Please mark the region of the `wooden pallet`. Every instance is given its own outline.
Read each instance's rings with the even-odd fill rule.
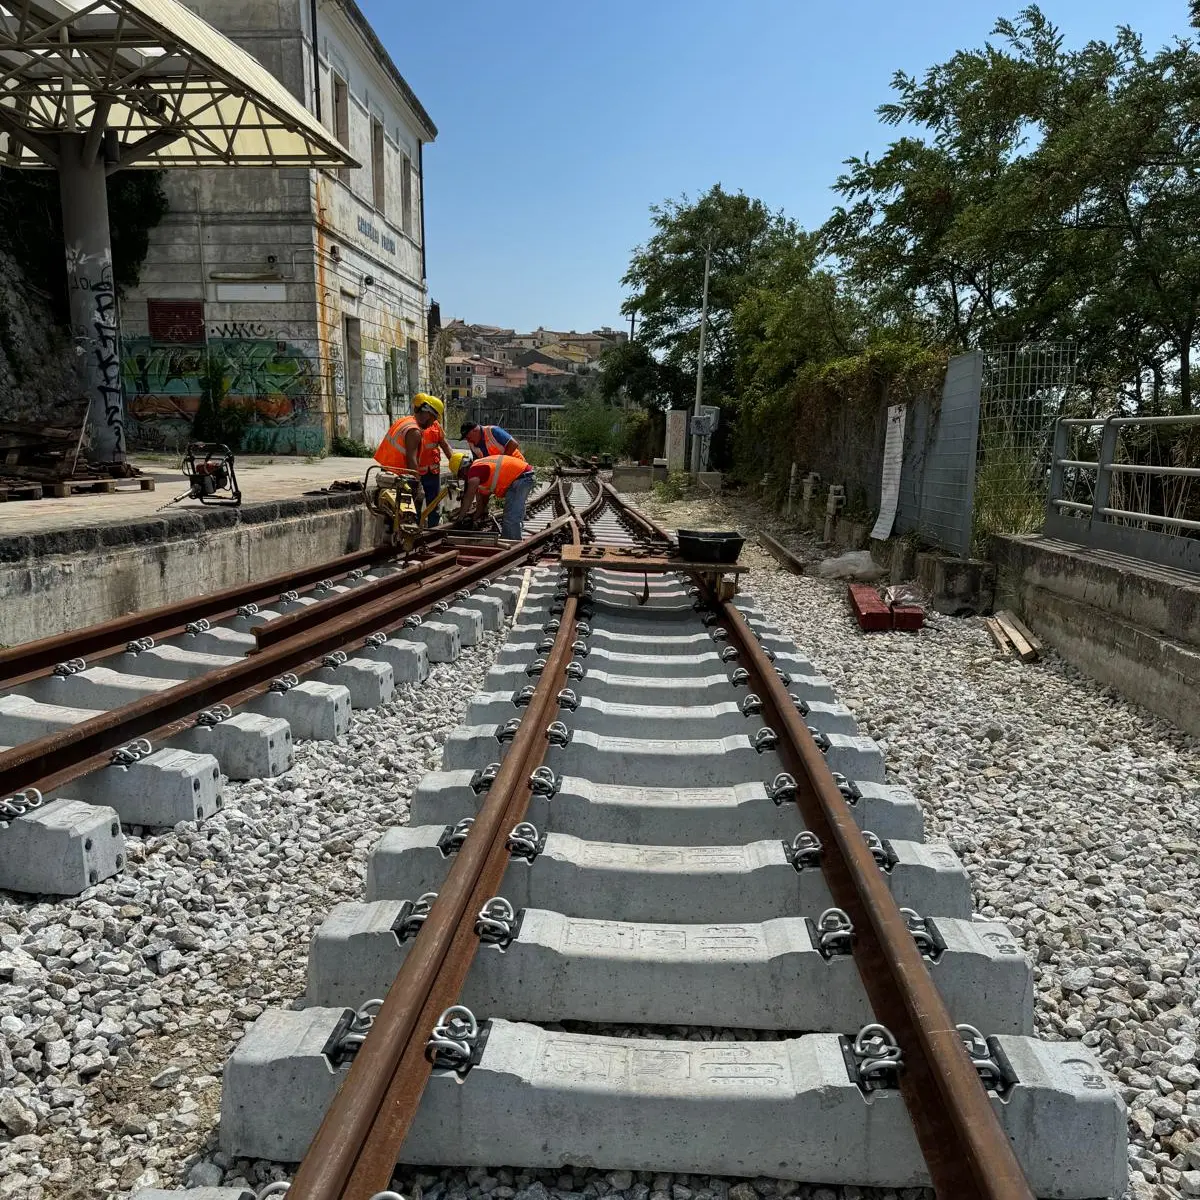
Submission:
[[[109,478],[74,480],[65,480],[49,484],[51,495],[57,498],[66,498],[80,494],[86,494],[143,491],[155,491],[155,480],[144,476],[135,478]]]
[[[0,479],[0,502],[27,500],[40,500],[43,496],[43,489],[42,484],[19,480]]]

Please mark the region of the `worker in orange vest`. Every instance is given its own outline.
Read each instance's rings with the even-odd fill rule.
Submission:
[[[460,429],[460,437],[467,442],[471,454],[476,458],[495,455],[508,455],[524,460],[518,440],[498,425],[481,425],[471,422],[465,422]]]
[[[490,499],[494,496],[504,500],[501,528],[501,538],[518,542],[522,538],[527,500],[535,482],[535,471],[526,461],[509,455],[490,455],[472,461],[466,452],[455,452],[450,459],[450,472],[465,482],[464,495],[455,521],[460,521],[467,517],[478,518],[486,511]]]
[[[399,418],[392,425],[376,450],[374,458],[383,468],[403,476],[419,510],[426,504],[421,472],[425,432],[438,423],[440,400],[435,405],[424,402],[415,402],[413,415]]]
[[[453,452],[446,439],[441,422],[444,418],[444,404],[439,398],[419,392],[413,399],[414,413],[422,407],[432,408],[437,415],[433,423],[423,428],[419,470],[426,508],[433,503],[440,491],[441,459],[443,451],[448,460]],[[434,509],[426,524],[430,528],[439,524],[441,517],[440,511]]]

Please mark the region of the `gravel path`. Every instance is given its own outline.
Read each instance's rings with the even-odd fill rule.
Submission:
[[[129,871],[72,899],[43,904],[0,891],[0,1197],[24,1200],[92,1200],[145,1187],[220,1183],[228,1160],[212,1162],[223,1064],[246,1026],[268,1005],[286,1006],[303,993],[308,945],[313,932],[337,901],[361,898],[366,855],[384,829],[407,820],[409,798],[492,661],[504,635],[492,633],[453,664],[436,665],[423,685],[400,687],[388,707],[355,713],[349,734],[334,743],[300,742],[294,767],[278,779],[226,786],[227,807],[216,819],[128,841]]]

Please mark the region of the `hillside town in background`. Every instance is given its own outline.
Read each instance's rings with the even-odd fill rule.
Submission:
[[[583,333],[574,331],[562,332],[540,327],[530,333],[454,319],[443,328],[443,343],[447,348],[444,372],[445,398],[454,403],[498,397],[511,400],[519,392],[527,403],[550,402],[580,394],[580,379],[594,373],[604,352],[628,341],[628,333],[607,327]]]

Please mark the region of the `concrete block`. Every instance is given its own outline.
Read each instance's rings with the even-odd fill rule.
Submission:
[[[476,594],[499,600],[502,604],[505,615],[510,617],[514,614],[521,589],[521,584],[510,579],[506,579],[493,582]]]
[[[455,607],[479,613],[484,631],[495,632],[503,627],[505,616],[504,604],[499,597],[479,593],[455,601]]]
[[[468,608],[457,603],[436,616],[436,620],[440,623],[452,625],[458,628],[461,646],[473,646],[479,643],[483,634],[483,622],[481,614],[473,608]]]
[[[844,705],[838,702],[806,701],[808,710],[804,715],[807,724],[828,735],[835,734],[854,738],[858,733],[858,725],[853,713]]]
[[[754,841],[742,845],[644,846],[585,840],[562,833],[547,834],[544,849],[532,864],[522,860],[510,861],[500,892],[517,908],[535,906],[578,917],[635,921],[736,922],[819,913],[832,904],[824,874],[818,867],[797,871],[788,860],[783,843],[777,839]],[[912,908],[924,916],[970,917],[972,906],[969,879],[957,857],[947,847],[889,841],[897,860],[883,876],[899,906]],[[444,826],[390,828],[374,847],[367,866],[366,900],[411,899],[440,886],[450,862],[438,847]]]
[[[592,1022],[739,1027],[752,1019],[755,1028],[828,1032],[857,1029],[875,1019],[852,956],[822,957],[809,922],[796,916],[740,925],[650,924],[575,918],[531,907],[522,911],[519,934],[503,951],[484,946],[475,957],[461,999],[476,1014],[541,1022],[584,1020]],[[1004,925],[940,918],[933,922],[944,945],[930,969],[953,1019],[995,1032],[1030,1034],[1033,1029],[1033,972]],[[338,904],[315,934],[309,951],[306,1004],[319,1007],[358,1007],[372,997],[386,995],[414,939],[401,942],[395,931],[403,902],[384,901],[371,904]]]
[[[29,893],[74,896],[123,870],[125,865],[125,844],[117,814],[112,808],[92,805],[76,799],[58,798],[11,821],[7,828],[0,831],[0,889]]]
[[[71,675],[50,677],[30,682],[21,689],[27,695],[44,703],[100,709],[112,709],[154,695],[158,695],[179,685],[179,681],[125,673],[105,667],[94,667],[85,669]]]
[[[364,647],[355,657],[385,662],[392,668],[394,684],[415,683],[423,682],[429,676],[429,656],[425,643],[414,640],[389,639],[377,647]]]
[[[732,698],[721,703],[702,705],[643,705],[614,703],[584,695],[575,711],[560,707],[558,716],[574,729],[586,729],[600,736],[669,738],[691,736],[719,736],[729,733],[745,733],[751,736],[763,725],[761,716],[743,714],[738,700]],[[524,711],[513,704],[512,693],[487,692],[477,694],[470,703],[465,719],[472,724],[501,724]],[[737,695],[730,689],[731,698]]]
[[[639,845],[669,845],[738,844],[769,837],[791,840],[804,825],[795,803],[776,804],[768,797],[765,783],[745,783],[727,787],[638,787],[598,784],[568,774],[554,797],[531,796],[526,817],[542,832],[560,832],[591,840],[608,840]],[[860,797],[850,807],[857,826],[873,831],[882,838],[905,841],[924,841],[923,820],[919,805],[907,790],[892,785],[862,784]],[[483,799],[470,789],[472,770],[427,773],[418,784],[411,805],[410,821],[414,825],[446,825],[475,814]]]
[[[0,743],[11,746],[50,735],[100,715],[103,709],[81,708],[38,702],[24,695],[11,694],[0,698]]]
[[[182,821],[203,821],[222,809],[224,803],[220,767],[215,756],[175,748],[163,748],[127,765],[112,765],[78,780],[66,789],[71,795],[95,805],[105,805],[113,809],[125,826],[171,827]]]
[[[125,653],[115,660],[120,672],[152,678],[183,680],[202,675],[240,662],[239,656],[199,652],[168,644],[135,653]]]
[[[352,706],[351,690],[341,682],[331,683],[309,678],[284,692],[270,692],[247,705],[247,711],[284,720],[288,723],[294,738],[333,740],[347,732],[350,725]]]
[[[868,1102],[849,1077],[839,1038],[822,1032],[780,1041],[698,1043],[659,1039],[625,1039],[559,1032],[499,1019],[491,1021],[480,1061],[463,1079],[456,1072],[434,1071],[401,1154],[402,1161],[431,1165],[488,1166],[502,1161],[516,1167],[550,1169],[570,1161],[606,1168],[793,1179],[835,1185],[845,1182],[890,1189],[928,1186],[928,1174],[899,1091],[875,1091]],[[1005,1101],[991,1101],[1036,1194],[1074,1200],[1121,1195],[1127,1183],[1125,1107],[1089,1050],[1078,1045],[999,1035],[999,1043],[1023,1071]],[[224,1071],[221,1146],[230,1155],[296,1162],[303,1154],[344,1074],[321,1053],[344,1013],[341,1009],[263,1013],[238,1044]]]
[[[204,1187],[182,1190],[144,1189],[135,1194],[131,1200],[254,1200],[254,1192],[248,1189],[217,1187]]]
[[[425,644],[430,663],[455,662],[461,654],[461,641],[458,627],[440,620],[428,619],[416,628],[403,629],[396,634],[397,640],[407,640]]]
[[[391,666],[387,661],[356,656],[335,667],[323,667],[314,672],[312,677],[328,684],[335,684],[347,688],[353,709],[372,709],[387,703],[394,693],[394,681]]]
[[[292,734],[287,722],[281,719],[248,712],[242,712],[211,726],[197,726],[173,738],[174,744],[194,751],[213,755],[221,765],[223,773],[231,780],[244,780],[276,777],[291,767],[294,757]]]
[[[183,649],[195,652],[222,654],[235,657],[241,657],[257,648],[257,640],[249,630],[251,626],[265,625],[280,614],[261,612],[252,618],[235,618],[231,624],[238,627],[215,626],[205,631],[181,635],[170,643]]]
[[[830,744],[824,752],[824,757],[831,771],[856,781],[883,783],[884,778],[884,762],[882,753],[874,740],[867,737],[831,733],[826,735]]]
[[[639,786],[671,786],[683,778],[697,786],[731,786],[756,777],[772,778],[784,768],[774,751],[757,752],[749,735],[735,734],[705,739],[670,738],[657,740],[599,735],[584,729],[572,728],[567,746],[549,746],[544,760],[556,773],[577,776],[600,783]],[[442,765],[444,770],[478,768],[501,757],[506,748],[497,741],[498,726],[457,726],[443,744]]]

